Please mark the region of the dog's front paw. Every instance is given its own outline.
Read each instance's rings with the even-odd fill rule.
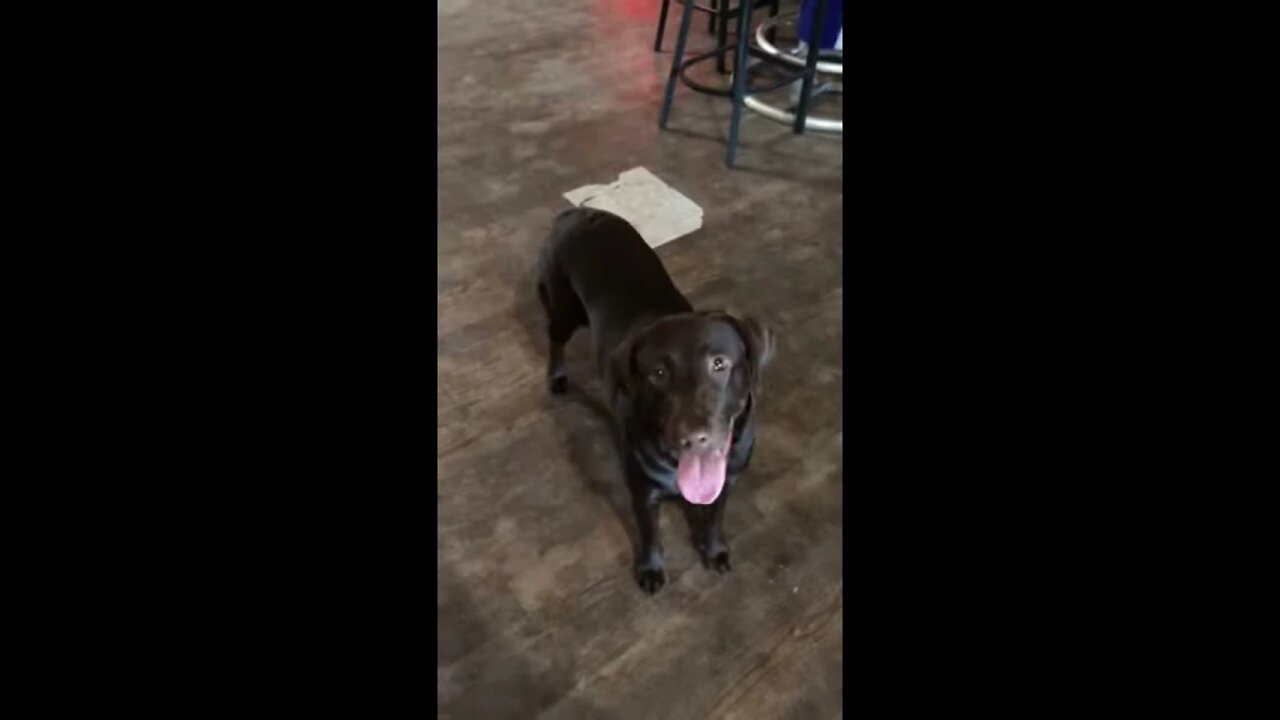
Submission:
[[[708,562],[711,569],[720,574],[724,574],[732,571],[732,566],[729,551],[726,549],[710,558]]]
[[[643,591],[648,595],[653,595],[663,588],[666,582],[666,575],[663,565],[659,564],[644,564],[637,567],[636,574],[637,581]]]
[[[567,376],[563,375],[560,375],[549,378],[548,384],[551,394],[556,395],[561,395],[567,392],[568,387]]]
[[[699,548],[702,552],[704,564],[707,568],[720,574],[724,574],[732,571],[732,566],[729,549],[722,543],[715,543],[708,546],[703,546]]]

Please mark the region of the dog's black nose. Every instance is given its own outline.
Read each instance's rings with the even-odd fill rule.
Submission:
[[[681,448],[687,450],[697,448],[704,448],[708,442],[708,437],[706,433],[692,433],[681,439]]]

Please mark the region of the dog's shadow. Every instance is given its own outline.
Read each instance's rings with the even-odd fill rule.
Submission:
[[[640,551],[638,531],[623,463],[623,443],[612,414],[602,399],[603,387],[590,360],[590,353],[581,349],[588,344],[589,329],[579,328],[566,347],[565,360],[569,389],[562,395],[551,395],[543,373],[539,374],[545,405],[565,440],[570,460],[577,469],[581,486],[603,499],[622,525],[631,543],[633,557],[638,557]],[[518,304],[514,309],[515,320],[523,330],[525,342],[544,363],[550,350],[545,317],[535,301]],[[705,513],[685,502],[680,502],[691,541],[696,544],[696,537],[705,520]]]

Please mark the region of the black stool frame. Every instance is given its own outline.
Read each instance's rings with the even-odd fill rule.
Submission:
[[[694,10],[708,14],[708,32],[717,32],[717,50],[690,60],[689,64],[700,61],[708,57],[715,56],[717,72],[725,75],[728,69],[725,62],[725,55],[730,49],[727,38],[730,22],[737,17],[742,5],[737,8],[730,8],[731,0],[710,0],[711,7],[694,4]],[[654,52],[661,52],[668,12],[672,0],[662,0],[659,21],[654,46]],[[715,90],[702,85],[694,85],[686,81],[693,89],[706,93],[728,96],[730,93]],[[770,16],[776,16],[780,9],[780,0],[770,0]],[[687,5],[695,0],[673,0]]]
[[[678,78],[693,89],[706,93],[731,97],[733,104],[726,157],[726,165],[731,168],[735,166],[742,108],[746,94],[747,56],[751,55],[765,62],[792,70],[794,74],[775,84],[754,90],[752,94],[766,92],[802,80],[801,95],[793,128],[794,133],[801,135],[804,131],[818,61],[822,26],[826,14],[827,0],[817,0],[817,6],[808,44],[809,48],[804,69],[797,71],[788,64],[751,45],[750,32],[755,0],[742,0],[734,13],[739,22],[737,37],[732,90],[728,92],[696,84],[685,77],[684,73],[690,65],[731,48],[721,47],[686,60],[684,54],[693,13],[696,8],[705,12],[710,10],[697,5],[691,0],[686,0],[671,70],[668,80],[659,121],[660,128],[666,129],[674,99],[675,84]],[[660,39],[669,0],[664,0],[659,33]],[[772,15],[776,13],[779,0],[772,0]],[[720,30],[725,31],[726,19],[721,15]],[[728,0],[714,0],[727,5]]]

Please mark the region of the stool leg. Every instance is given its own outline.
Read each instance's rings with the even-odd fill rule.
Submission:
[[[727,34],[729,22],[729,6],[730,0],[719,0],[718,7],[724,14],[719,19],[717,30],[717,48],[724,48],[727,44]],[[727,73],[726,63],[725,59],[726,55],[723,51],[716,55],[716,65],[718,73],[722,75]]]
[[[654,44],[654,52],[660,52],[666,24],[669,6],[671,0],[661,0],[660,17]]]
[[[779,14],[780,8],[780,0],[771,0],[769,12],[769,17],[775,17]],[[772,43],[775,42],[776,36],[776,29],[772,27],[766,31],[765,36],[768,41]]]
[[[693,0],[687,0],[685,4],[670,73],[665,92],[664,102],[661,110],[659,126],[665,129],[667,125],[673,102],[675,89],[682,63],[695,5]]]
[[[812,95],[812,89],[816,73],[816,65],[820,51],[822,36],[822,26],[828,0],[817,0],[817,6],[810,35],[806,67],[801,89],[801,93],[793,127],[793,134],[803,134],[807,117],[808,108]]]
[[[753,0],[740,0],[739,13],[739,21],[733,81],[732,110],[726,159],[726,166],[733,168],[736,162],[739,128],[746,89],[746,79],[749,37]]]
[[[727,6],[729,0],[711,0],[712,9],[717,12],[708,13],[708,32],[713,34],[716,30],[717,20],[718,20],[717,13],[719,12],[722,2]]]

